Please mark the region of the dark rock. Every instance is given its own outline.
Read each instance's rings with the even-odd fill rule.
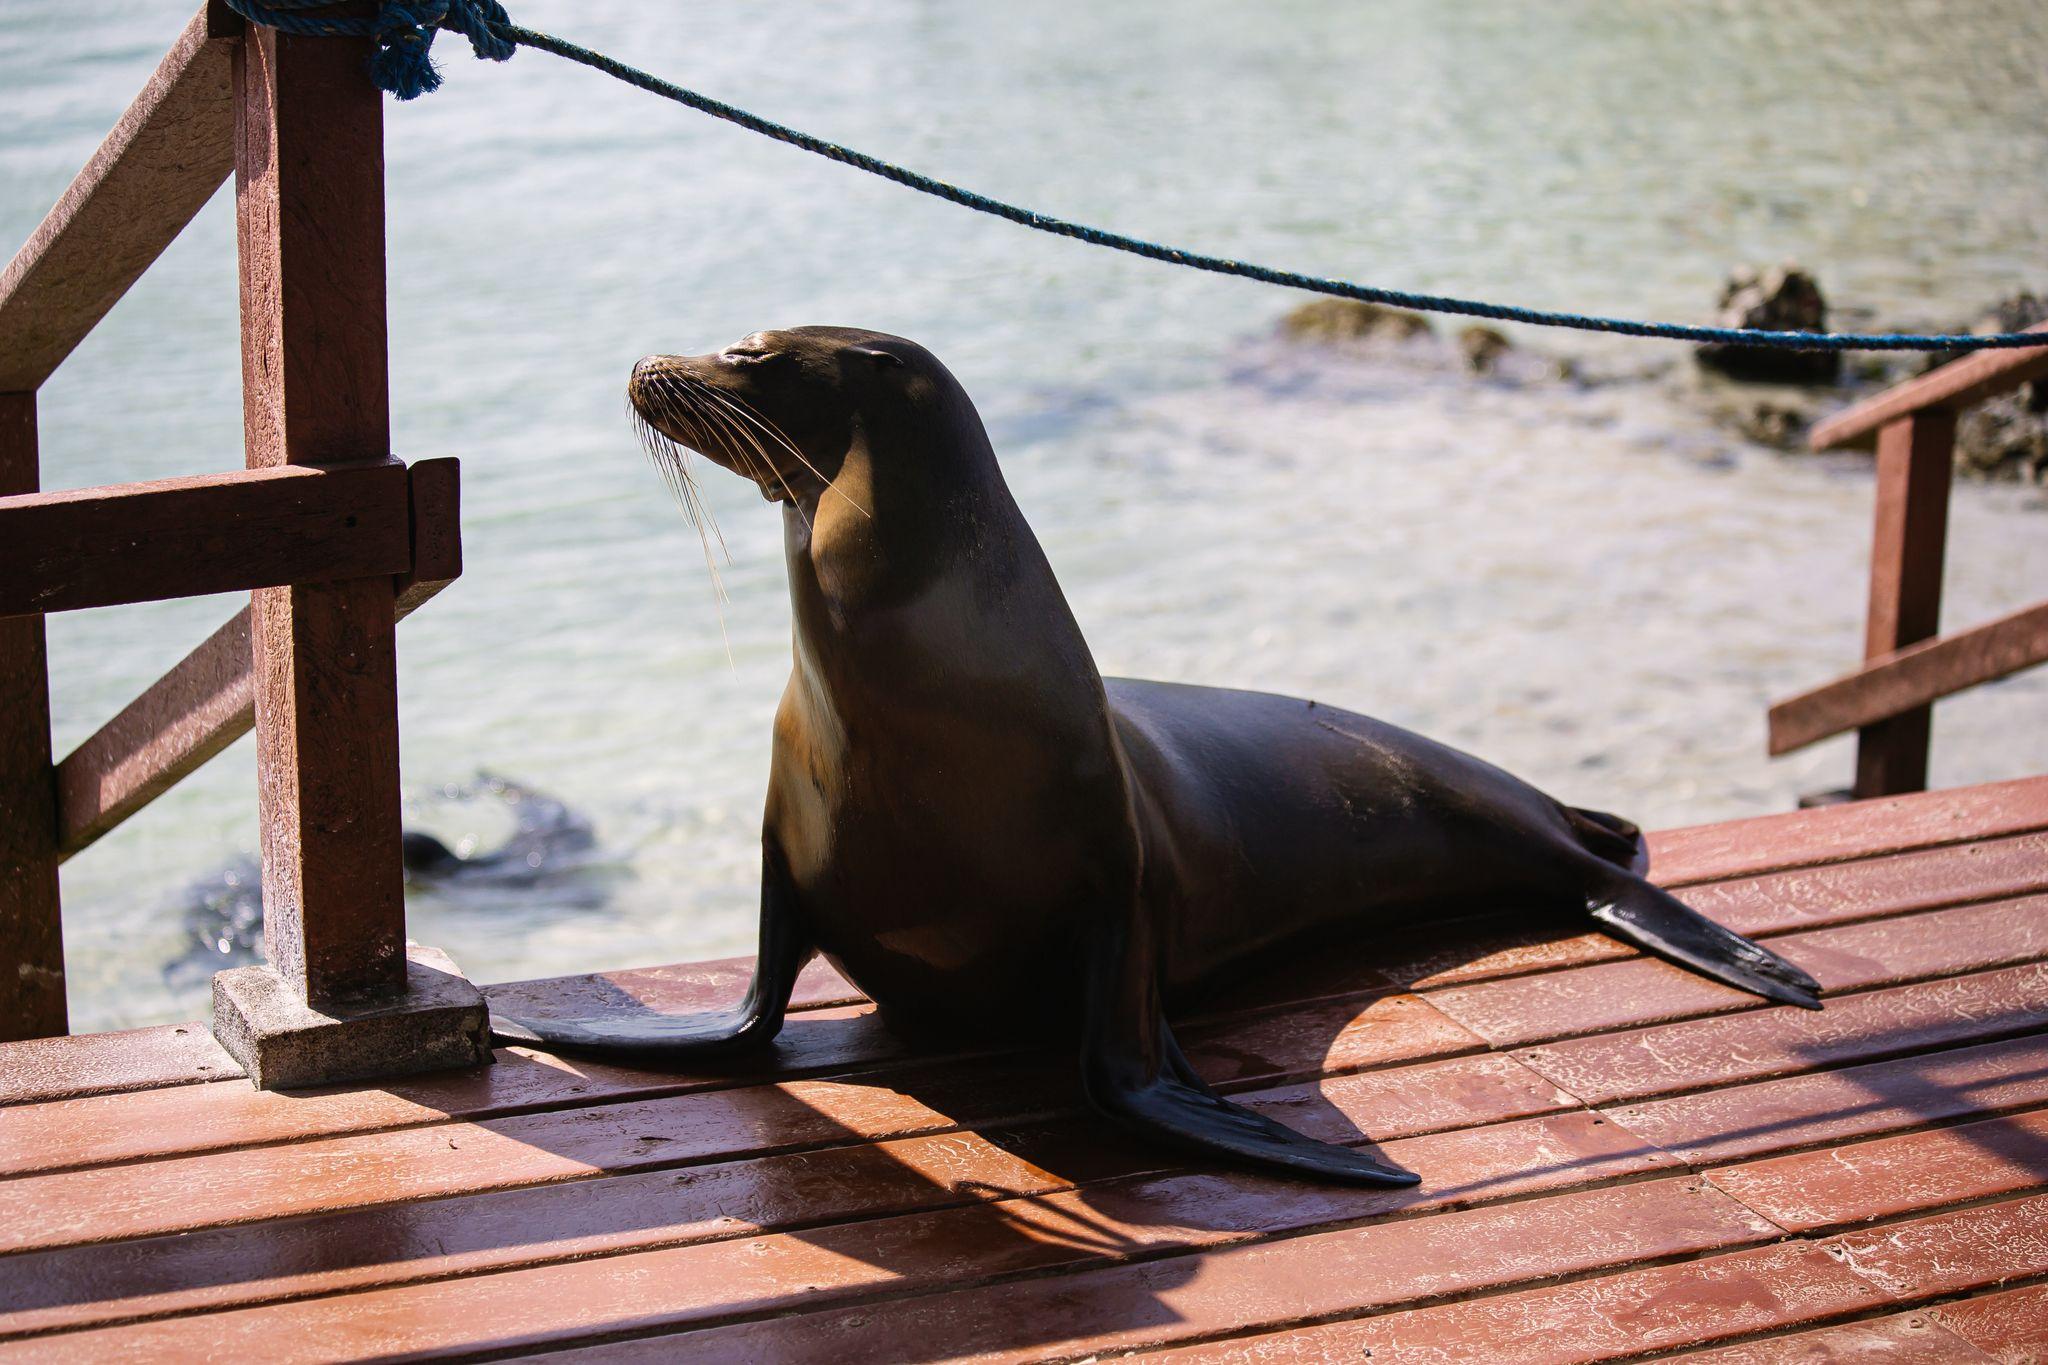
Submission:
[[[1417,313],[1366,302],[1335,298],[1320,298],[1291,310],[1280,322],[1282,334],[1293,339],[1326,343],[1369,339],[1404,340],[1431,334],[1432,326],[1428,318]]]
[[[1958,468],[1984,478],[2048,483],[2048,386],[2036,380],[1965,411],[1958,420],[1955,443],[1955,457]]]
[[[1811,415],[1795,406],[1760,399],[1737,411],[1734,420],[1735,428],[1749,439],[1760,444],[1787,451],[1804,448],[1812,420]]]
[[[1716,326],[1754,330],[1826,332],[1828,305],[1815,279],[1794,264],[1759,273],[1746,267],[1733,273],[1723,287]],[[1799,350],[1728,343],[1703,343],[1695,348],[1695,358],[1700,366],[1742,380],[1788,384],[1832,384],[1840,374],[1840,352]]]
[[[1482,326],[1469,326],[1459,331],[1456,341],[1459,352],[1467,367],[1474,373],[1484,375],[1493,373],[1502,357],[1510,351],[1511,343],[1504,334],[1493,328]]]
[[[1757,444],[1785,452],[1804,450],[1809,429],[1832,404],[1822,395],[1776,386],[1763,386],[1711,378],[1703,381],[1696,390],[1696,400],[1715,423]]]
[[[1970,408],[1959,416],[1955,441],[1955,462],[1961,472],[1987,479],[2048,483],[2048,383],[2033,381]],[[2048,298],[2024,290],[1997,301],[1966,327],[1952,329],[1981,335],[2024,330],[2048,319]],[[1971,353],[1967,348],[1933,355],[1926,369],[1932,369]]]

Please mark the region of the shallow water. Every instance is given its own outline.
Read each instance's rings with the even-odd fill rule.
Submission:
[[[436,794],[488,768],[563,798],[594,822],[600,846],[549,878],[415,893],[412,929],[485,980],[747,950],[769,723],[789,651],[775,513],[735,480],[708,485],[732,552],[722,630],[696,542],[631,441],[621,385],[638,354],[712,348],[758,327],[833,321],[902,332],[930,344],[968,384],[1105,670],[1304,693],[1420,728],[1509,765],[1563,797],[1664,825],[1774,810],[1848,773],[1843,743],[1773,764],[1761,752],[1767,700],[1837,673],[1857,657],[1871,491],[1862,461],[1781,458],[1723,435],[1684,398],[1683,354],[1665,345],[1517,335],[1605,371],[1676,369],[1605,386],[1473,382],[1429,354],[1319,359],[1269,340],[1291,297],[1037,237],[764,142],[535,53],[484,67],[445,37],[446,89],[387,113],[394,434],[400,455],[463,458],[466,576],[400,629],[405,771],[418,825],[489,846],[507,822]],[[1795,255],[1817,271],[1850,322],[1948,324],[2017,286],[2046,284],[2048,11],[2034,2],[1845,6],[1744,0],[1684,6],[1478,3],[940,6],[903,0],[704,7],[655,23],[648,6],[523,0],[515,16],[790,122],[1055,213],[1296,268],[1552,307],[1700,319],[1726,264]],[[44,483],[63,487],[232,467],[240,463],[231,204],[221,196],[43,391]],[[183,950],[180,899],[255,846],[252,759],[246,742],[64,869],[75,1028],[191,1016],[204,989],[161,974]],[[0,236],[23,239],[153,66],[191,0],[107,0],[88,27],[60,0],[12,0],[0,22]],[[233,609],[220,599],[69,615],[50,622],[57,744],[68,749]],[[2039,597],[2048,578],[2048,518],[2032,490],[1959,488],[1947,619],[1962,624]],[[1947,785],[2048,770],[2048,676],[2036,674],[1943,706],[1934,777]]]

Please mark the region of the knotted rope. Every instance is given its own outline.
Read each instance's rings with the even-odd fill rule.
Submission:
[[[1812,350],[1926,351],[2048,346],[2048,331],[1986,334],[1818,333],[1662,323],[1530,308],[1376,287],[1177,248],[1033,211],[932,177],[751,113],[554,36],[514,25],[497,0],[383,0],[373,18],[330,14],[343,0],[224,0],[232,10],[253,22],[296,34],[371,37],[376,43],[369,74],[377,86],[406,101],[438,88],[442,80],[430,57],[435,33],[443,28],[461,33],[483,60],[506,61],[519,46],[545,51],[715,118],[928,195],[1032,229],[1182,267],[1362,302],[1530,325],[1682,341]]]

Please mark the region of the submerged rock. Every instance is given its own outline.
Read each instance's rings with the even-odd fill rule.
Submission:
[[[1512,348],[1509,339],[1495,328],[1474,325],[1461,329],[1456,338],[1457,348],[1467,368],[1476,374],[1485,375],[1493,373],[1501,360]]]
[[[1372,303],[1338,298],[1320,298],[1301,305],[1284,316],[1280,324],[1282,334],[1293,339],[1323,343],[1375,339],[1400,341],[1432,334],[1431,320],[1421,314]]]
[[[1695,400],[1715,423],[1758,445],[1787,452],[1804,450],[1811,426],[1840,401],[1823,394],[1747,383],[1732,383],[1716,379],[1695,386]]]
[[[1723,287],[1716,326],[1757,330],[1826,332],[1828,306],[1816,280],[1793,263],[1762,272],[1745,267],[1733,272]],[[1795,350],[1728,343],[1702,343],[1694,349],[1699,366],[1739,379],[1782,384],[1832,384],[1841,372],[1840,352]]]
[[[430,834],[412,829],[402,830],[402,856],[407,887],[493,886],[516,891],[545,890],[551,905],[591,908],[603,902],[603,884],[578,879],[597,843],[591,821],[557,799],[501,777],[480,773],[475,783],[442,789],[447,801],[487,801],[505,807],[514,829],[499,847],[476,852],[466,839],[455,849]],[[195,989],[218,971],[264,961],[261,873],[257,860],[244,856],[188,887],[179,901],[185,939],[184,952],[164,967],[164,979],[178,990]]]

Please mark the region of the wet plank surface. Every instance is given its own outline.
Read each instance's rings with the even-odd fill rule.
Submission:
[[[1330,952],[1206,1002],[1181,1025],[1191,1060],[1219,1089],[1320,1139],[1369,1144],[1424,1176],[1416,1190],[1327,1189],[1218,1169],[1124,1140],[1087,1114],[1065,1053],[907,1046],[828,968],[810,970],[774,1054],[722,1074],[666,1075],[506,1049],[493,1069],[294,1094],[254,1092],[195,1025],[47,1042],[0,1056],[0,1359],[103,1360],[565,1357],[601,1360],[1071,1360],[1129,1355],[1239,1361],[1598,1361],[1676,1352],[1701,1361],[2048,1359],[2048,783],[2046,778],[1655,835],[1656,878],[1729,925],[1766,938],[1823,982],[1829,1008],[1818,1015],[1763,1005],[1595,935],[1516,922],[1512,909],[1354,952]],[[742,959],[492,987],[501,1003],[525,1011],[717,1007],[744,987]]]

